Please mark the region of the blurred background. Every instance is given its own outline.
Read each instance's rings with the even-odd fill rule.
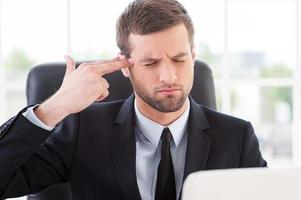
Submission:
[[[301,163],[301,95],[300,34],[300,0],[180,0],[190,13],[196,29],[195,42],[197,53],[197,58],[209,64],[213,71],[217,95],[218,111],[233,115],[251,121],[254,126],[264,156],[270,167],[298,165]],[[62,61],[65,54],[70,54],[77,60],[103,59],[115,57],[118,52],[115,40],[115,23],[118,16],[130,1],[126,0],[103,1],[96,0],[0,0],[0,120],[1,124],[14,115],[26,105],[25,90],[26,77],[29,69],[39,63]]]

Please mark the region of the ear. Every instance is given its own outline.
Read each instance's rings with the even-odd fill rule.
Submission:
[[[122,72],[125,77],[129,78],[130,76],[129,69],[128,68],[125,68],[121,69]]]

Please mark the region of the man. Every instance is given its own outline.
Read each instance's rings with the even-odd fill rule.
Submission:
[[[137,0],[130,4],[119,18],[117,25],[117,42],[122,54],[112,60],[83,63],[75,70],[75,63],[71,57],[66,56],[67,65],[64,80],[59,90],[42,104],[23,109],[18,115],[2,125],[0,135],[0,191],[1,199],[40,191],[48,186],[61,182],[69,182],[73,199],[141,199],[145,200],[160,199],[179,199],[183,182],[188,174],[200,170],[247,167],[265,167],[266,163],[260,153],[257,140],[250,123],[242,120],[219,113],[197,104],[188,96],[192,87],[195,56],[193,40],[194,32],[192,22],[186,11],[179,2],[172,0]],[[91,104],[95,101],[100,101],[109,95],[109,83],[101,76],[121,69],[125,77],[130,78],[135,93],[125,101]]]

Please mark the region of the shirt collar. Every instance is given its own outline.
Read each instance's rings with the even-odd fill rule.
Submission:
[[[137,106],[136,99],[135,100],[134,106],[136,118],[136,123],[137,127],[146,138],[150,142],[156,147],[157,147],[160,141],[161,134],[163,130],[165,127],[154,121],[144,116],[139,110]],[[190,102],[188,98],[188,104],[186,109],[182,115],[176,120],[171,124],[167,126],[170,130],[172,134],[174,143],[175,143],[176,147],[177,147],[186,131],[187,127],[190,107]]]

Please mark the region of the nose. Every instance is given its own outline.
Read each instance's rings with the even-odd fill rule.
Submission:
[[[169,83],[175,83],[177,79],[176,66],[175,66],[170,63],[165,63],[163,64],[162,62],[162,66],[161,64],[159,72],[160,74],[160,82]]]

